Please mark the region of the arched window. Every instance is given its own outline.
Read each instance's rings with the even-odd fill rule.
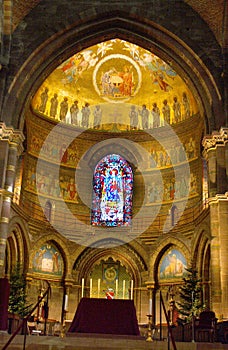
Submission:
[[[178,221],[179,217],[178,209],[176,205],[174,205],[173,207],[172,205],[171,212],[171,223],[173,227]]]
[[[93,196],[91,222],[93,226],[125,226],[130,225],[132,216],[132,200],[133,178],[133,173],[131,167],[125,159],[116,154],[110,154],[101,159],[95,168],[93,182]]]
[[[52,220],[51,219],[52,209],[52,205],[50,201],[48,199],[45,204],[44,211],[44,213],[48,221]]]

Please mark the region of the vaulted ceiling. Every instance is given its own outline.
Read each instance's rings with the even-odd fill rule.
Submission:
[[[202,18],[207,24],[210,28],[214,34],[218,42],[222,47],[225,40],[224,35],[224,26],[227,20],[225,17],[228,17],[225,10],[225,6],[226,0],[216,0],[216,7],[214,0],[202,0],[198,1],[192,0],[185,0],[183,1],[193,8]],[[23,19],[37,4],[42,2],[42,0],[14,0],[13,15],[13,28],[15,29],[17,26]]]

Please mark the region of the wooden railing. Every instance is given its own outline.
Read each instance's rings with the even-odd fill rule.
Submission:
[[[167,311],[166,310],[164,302],[161,291],[160,292],[160,299],[161,305],[163,309],[165,317],[167,323],[168,331],[168,350],[170,347],[170,339],[173,347],[173,350],[177,350],[177,349],[174,337],[173,338],[172,327],[170,326],[170,322]],[[160,329],[160,331],[160,337],[162,334]],[[161,323],[160,324],[161,326]]]
[[[46,282],[48,286],[42,297],[41,298],[40,296],[38,301],[26,317],[24,317],[21,323],[11,336],[7,342],[3,347],[2,350],[6,350],[11,343],[12,341],[19,332],[22,329],[26,329],[24,333],[24,339],[23,346],[23,350],[25,350],[26,340],[27,332],[27,324],[28,320],[32,314],[39,306],[42,301],[47,297],[47,308],[48,306],[48,299],[51,289],[50,283],[46,280]],[[45,325],[44,329],[46,330],[46,324],[47,318],[45,318]]]

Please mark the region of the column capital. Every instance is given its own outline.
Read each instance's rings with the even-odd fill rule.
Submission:
[[[15,129],[11,127],[7,127],[4,122],[0,122],[0,140],[7,140],[11,146],[12,145],[15,144],[16,149],[17,147],[18,155],[20,155],[23,151],[23,142],[25,138],[25,137],[22,131],[18,130],[13,130]]]
[[[226,194],[217,194],[213,197],[208,199],[208,201],[209,205],[216,204],[218,204],[220,202],[228,201],[228,192],[224,193]]]
[[[224,127],[223,127],[218,131],[214,131],[211,135],[207,135],[203,138],[202,142],[203,148],[204,146],[205,151],[207,151],[213,148],[216,148],[218,144],[219,145],[225,145],[226,142],[228,142],[228,128]]]
[[[149,281],[145,282],[145,283],[148,290],[153,289],[155,289],[155,283],[151,281]]]

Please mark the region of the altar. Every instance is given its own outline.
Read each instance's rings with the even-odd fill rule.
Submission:
[[[128,335],[140,336],[139,329],[136,314],[136,312],[133,300],[112,299],[112,300],[105,299],[91,298],[82,298],[80,302],[76,311],[75,316],[70,327],[68,331],[70,333],[90,333],[105,334]]]

